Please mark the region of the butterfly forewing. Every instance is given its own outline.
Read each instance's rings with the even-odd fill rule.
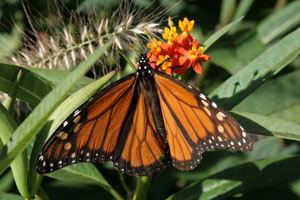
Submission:
[[[207,97],[183,82],[159,72],[154,75],[156,83],[163,116],[164,122],[167,133],[167,140],[168,142],[173,165],[180,170],[189,170],[194,168],[200,162],[201,156],[201,152],[222,148],[226,148],[243,151],[248,151],[252,149],[252,143],[250,138],[241,126],[225,111]]]
[[[36,171],[39,173],[47,173],[71,164],[79,162],[87,162],[91,161],[96,162],[102,162],[114,159],[114,152],[119,141],[119,134],[122,128],[123,123],[127,116],[128,111],[131,107],[131,103],[136,86],[136,79],[134,75],[130,75],[115,83],[98,93],[87,102],[74,111],[53,134],[41,151],[36,163]]]

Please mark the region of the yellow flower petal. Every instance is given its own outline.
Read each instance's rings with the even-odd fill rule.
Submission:
[[[158,39],[154,38],[152,39],[152,43],[148,43],[147,46],[150,50],[152,52],[157,52],[157,53],[161,52],[161,47],[160,47],[162,44],[162,42],[157,40]]]
[[[188,34],[188,32],[192,31],[194,26],[194,20],[189,21],[188,18],[185,17],[183,21],[179,20],[179,26],[181,30],[184,34]]]
[[[204,48],[202,47],[204,46],[197,47],[197,45],[192,45],[192,47],[190,51],[190,57],[191,55],[194,60],[195,60],[199,58],[202,58],[204,55],[202,52]]]
[[[162,35],[163,38],[169,42],[167,43],[171,43],[172,44],[177,37],[178,35],[176,28],[177,27],[172,27],[171,30],[167,27],[165,27],[165,31]]]

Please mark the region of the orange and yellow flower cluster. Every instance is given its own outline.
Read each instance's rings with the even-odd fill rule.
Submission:
[[[172,75],[172,72],[175,72],[176,74],[183,75],[185,70],[191,66],[193,66],[194,71],[199,74],[203,73],[202,72],[200,62],[207,62],[210,58],[209,56],[202,53],[203,48],[197,40],[193,38],[192,34],[188,33],[193,30],[194,24],[194,20],[189,21],[186,17],[183,21],[179,20],[179,27],[183,33],[178,34],[176,28],[171,21],[169,24],[170,28],[165,27],[164,32],[162,36],[167,42],[158,41],[156,38],[153,38],[152,43],[148,43],[147,46],[150,50],[149,54],[150,58],[150,62],[155,63],[156,66],[158,66],[163,62],[159,69],[166,72],[167,74]]]

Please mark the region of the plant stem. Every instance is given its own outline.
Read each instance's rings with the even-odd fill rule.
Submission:
[[[201,76],[197,75],[196,76],[194,81],[195,83],[193,84],[199,88],[201,88],[201,86],[203,84],[201,84],[204,79],[205,81],[205,78],[211,66],[211,64],[209,61],[208,63],[204,63],[203,68],[203,70]]]
[[[34,200],[49,200],[49,198],[45,192],[42,187],[40,187],[37,194],[34,198]]]
[[[111,187],[107,186],[107,187],[102,185],[101,187],[106,190],[113,196],[115,196],[113,197],[117,200],[123,200],[124,198],[115,190]]]
[[[151,181],[152,177],[142,176],[144,177],[140,177],[139,176],[138,181],[135,193],[133,199],[134,200],[145,200],[147,196],[147,194]]]
[[[131,196],[132,194],[132,192],[127,185],[125,181],[124,176],[122,173],[119,173],[119,175],[121,183],[127,194],[127,196]]]

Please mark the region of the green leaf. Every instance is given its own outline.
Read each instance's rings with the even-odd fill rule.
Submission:
[[[237,112],[233,112],[235,113],[231,113],[248,132],[253,133],[265,135],[274,135],[272,136],[288,139],[300,141],[300,125],[296,123],[290,122],[286,120],[278,119],[273,118],[260,115],[251,113]]]
[[[241,17],[246,15],[254,1],[255,0],[240,0],[236,10],[232,18],[232,21],[234,21]],[[237,25],[230,29],[228,33],[231,34],[235,33],[237,29],[239,26]]]
[[[243,17],[240,17],[240,18],[229,24],[224,27],[216,32],[206,40],[203,44],[204,48],[203,52],[204,52],[217,40],[227,32],[235,25],[242,20]]]
[[[263,85],[259,88],[243,101],[234,108],[233,111],[249,112],[264,115],[272,116],[276,118],[281,118],[297,122],[299,121],[299,109],[297,109],[300,104],[300,78],[300,70],[295,71],[271,80]]]
[[[0,192],[0,199],[7,200],[23,200],[25,199],[21,196],[16,194],[1,192]]]
[[[220,86],[209,95],[214,100],[220,104],[226,109],[230,109],[237,104],[263,84],[267,80],[276,74],[291,62],[294,58],[298,56],[300,51],[300,40],[297,38],[300,38],[300,28],[291,33],[279,42],[274,45],[265,51],[250,63],[244,68],[234,75],[229,78]]]
[[[296,154],[299,152],[300,148],[299,144],[294,143],[290,143],[286,145],[283,145],[283,142],[281,138],[271,137],[261,137],[257,142],[256,140],[254,144],[255,148],[250,152],[246,152],[247,156],[250,160],[255,161],[259,159],[264,159],[272,157],[281,156],[286,156]]]
[[[104,178],[102,175],[92,163],[76,163],[78,164],[68,166],[64,168],[51,173],[47,174],[48,177],[54,178],[62,181],[66,181],[74,183],[87,184],[94,184],[98,185],[103,188],[109,192],[117,199],[123,199],[119,195],[110,185]]]
[[[296,180],[300,178],[300,156],[280,156],[282,157],[268,158],[263,160],[252,162],[229,168],[216,174],[202,180],[195,182],[178,192],[167,198],[169,200],[174,200],[207,199],[205,200],[214,199],[226,199],[236,194],[242,193],[259,188],[261,189]]]
[[[104,52],[112,43],[112,41],[110,41],[98,49],[86,60],[79,65],[77,69],[76,69],[62,81],[62,83],[52,90],[37,106],[33,111],[16,130],[11,138],[7,144],[1,149],[0,154],[0,174],[4,173],[3,172],[15,158],[19,154],[23,151],[32,140],[38,132],[45,124],[47,119],[55,109],[63,100],[71,89],[76,83],[99,58]]]
[[[220,16],[220,23],[222,26],[227,24],[231,19],[233,13],[235,9],[236,4],[236,0],[222,0]]]
[[[7,93],[9,93],[14,84],[19,71],[19,70],[23,70],[22,75],[22,80],[18,87],[16,95],[16,97],[32,105],[37,105],[42,99],[44,97],[50,92],[52,88],[52,84],[38,75],[33,73],[26,68],[22,68],[17,66],[0,63],[0,91]]]
[[[136,56],[137,55],[133,53],[129,54],[129,56],[120,51],[120,55],[125,59],[127,64],[126,65],[124,69],[126,69],[128,67],[132,68],[130,70],[130,74],[135,72],[136,71],[136,67],[134,63],[132,61]]]
[[[61,82],[70,72],[68,72],[57,70],[52,70],[44,68],[28,68],[28,70],[29,70],[35,74],[36,74],[52,83],[52,85],[56,86],[60,84]],[[85,76],[81,78],[72,89],[69,94],[71,94],[83,87],[89,84],[95,80]]]
[[[11,115],[1,103],[0,104],[0,124],[1,130],[0,135],[1,139],[4,144],[8,141],[14,131],[17,127],[17,123],[13,118]]]
[[[275,112],[270,115],[270,117],[283,119],[296,123],[300,124],[300,102],[297,103],[292,106],[286,107],[285,109],[281,109],[280,111]]]
[[[236,52],[233,48],[228,48],[225,47],[221,48],[217,48],[211,49],[209,50],[210,62],[222,67],[223,68],[231,74],[235,74],[236,73],[243,68],[246,64],[246,63],[244,60],[237,57]]]
[[[0,91],[8,93],[12,87],[16,79],[19,70],[23,70],[22,79],[23,79],[17,91],[16,97],[34,106],[38,104],[52,89],[54,87],[60,84],[61,82],[70,72],[66,72],[58,70],[53,70],[41,68],[36,68],[22,67],[0,63]],[[88,84],[94,81],[93,79],[86,77],[82,77],[76,84],[68,94],[71,94]]]
[[[294,181],[294,182],[290,184],[290,187],[291,191],[299,197],[300,195],[300,180],[296,180],[298,181]]]
[[[278,13],[275,13],[261,22],[258,26],[257,28],[257,32],[261,40],[265,45],[277,37],[289,31],[293,28],[300,24],[300,3],[299,1],[295,1],[290,3]]]
[[[0,191],[3,192],[10,191],[12,187],[14,187],[15,184],[13,175],[11,170],[7,170],[5,173],[0,176]]]
[[[24,27],[24,26],[20,21],[22,20],[19,20],[13,24],[14,26],[10,34],[5,33],[1,31],[2,32],[0,35],[0,60],[2,60],[5,58],[6,58],[16,51],[19,47],[22,41],[22,35]],[[1,22],[1,28],[3,28],[3,24]],[[1,6],[3,5],[2,3]],[[1,20],[1,15],[0,18]],[[1,9],[0,11],[1,13]]]
[[[255,58],[265,50],[265,48],[262,44],[257,35],[254,35],[247,32],[244,36],[243,42],[240,45],[237,41],[238,45],[238,46],[235,47],[227,45],[228,41],[226,41],[218,42],[218,47],[216,48],[211,48],[208,53],[211,59],[210,61],[215,64],[223,68],[231,74],[234,74],[241,70],[242,68],[248,64]],[[231,39],[228,40],[231,41]]]
[[[45,174],[46,176],[57,179],[58,180],[84,184],[94,184],[104,188],[108,188],[112,187],[109,184],[95,166],[91,163],[76,163],[78,164],[71,165],[58,170],[51,173]]]
[[[257,35],[255,33],[254,35],[246,40],[246,39],[238,46],[233,50],[235,50],[235,54],[238,58],[243,60],[245,64],[243,67],[250,63],[250,62],[258,56],[265,51],[266,48],[265,47],[261,42]]]
[[[11,163],[11,167],[16,185],[21,195],[26,198],[30,198],[28,186],[27,182],[28,172],[27,154],[25,150],[21,155],[17,156],[15,160]],[[0,137],[3,144],[6,144],[10,138],[17,127],[17,123],[10,114],[3,106],[0,102],[0,126],[1,128]]]
[[[7,109],[9,113],[13,113],[16,97],[16,93],[22,80],[23,75],[22,70],[19,70],[18,74],[15,81],[14,80],[14,84],[11,87],[9,92],[6,97],[4,103],[3,101],[3,106]]]

